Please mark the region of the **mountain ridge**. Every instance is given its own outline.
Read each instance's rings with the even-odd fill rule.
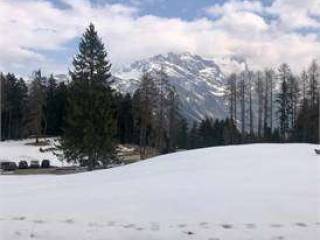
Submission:
[[[181,105],[181,113],[189,122],[198,121],[206,117],[224,119],[227,115],[224,98],[225,76],[220,67],[216,64],[214,60],[206,59],[188,52],[178,53],[170,52],[166,54],[161,54],[148,58],[136,61],[115,71],[113,75],[115,80],[114,87],[121,92],[126,93],[133,93],[138,86],[140,77],[144,71],[151,72],[163,68],[168,76],[169,81],[175,88],[178,94]]]

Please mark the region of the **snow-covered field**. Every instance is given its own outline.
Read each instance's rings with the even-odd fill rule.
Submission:
[[[35,141],[34,139],[30,139],[18,141],[10,141],[0,142],[0,161],[13,161],[17,163],[22,160],[26,160],[29,164],[31,160],[37,160],[41,162],[44,159],[49,159],[52,166],[61,166],[64,164],[51,152],[40,152],[40,148],[46,149],[54,146],[54,138],[48,138],[49,144],[48,146],[38,146],[30,145],[30,143],[34,143]]]
[[[53,176],[0,176],[0,239],[6,240],[27,239],[69,239],[117,239],[140,240],[166,239],[249,240],[316,240],[320,238],[320,156],[316,156],[313,151],[314,145],[282,145],[263,144],[257,145],[222,147],[183,152],[158,157],[138,163],[117,168],[73,175]]]

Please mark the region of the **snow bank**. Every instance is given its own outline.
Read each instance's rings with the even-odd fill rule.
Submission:
[[[166,155],[123,167],[66,176],[0,176],[0,239],[25,239],[29,238],[46,239],[128,239],[132,240],[169,239],[226,239],[231,240],[254,239],[265,240],[269,239],[312,240],[319,239],[320,221],[319,217],[320,203],[320,157],[314,154],[312,145],[289,145],[262,144],[252,145],[211,148]]]

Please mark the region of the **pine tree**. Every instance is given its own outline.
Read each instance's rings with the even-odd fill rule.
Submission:
[[[316,143],[317,142],[319,141],[318,131],[319,125],[319,90],[320,72],[320,68],[316,60],[313,60],[308,70],[309,81],[308,93],[309,111],[308,109],[309,117],[309,126],[308,126],[311,130],[311,136],[312,142]]]
[[[290,69],[288,65],[286,64],[282,64],[279,69],[279,78],[281,81],[280,93],[279,93],[276,102],[277,100],[278,106],[278,111],[280,127],[280,132],[282,140],[283,141],[287,141],[289,136],[290,122],[290,116],[291,102],[290,90],[288,84],[288,82],[292,74]]]
[[[29,91],[28,100],[28,113],[26,117],[26,129],[28,136],[33,135],[36,139],[36,143],[40,142],[39,141],[39,137],[45,133],[46,129],[46,124],[45,109],[46,103],[44,87],[45,78],[42,75],[41,71],[39,70],[34,72],[34,77],[31,83]]]
[[[148,73],[144,73],[142,77],[140,85],[138,90],[139,92],[139,108],[140,129],[139,134],[140,156],[141,159],[145,159],[149,154],[147,150],[148,145],[151,146],[151,135],[154,131],[154,114],[156,103],[157,90],[154,81],[153,77]]]
[[[318,89],[320,74],[320,68],[317,62],[314,59],[311,64],[308,70],[309,82],[309,88],[308,94],[309,96],[311,109],[315,109],[317,104],[318,98]]]
[[[179,97],[173,85],[168,85],[167,113],[167,117],[168,127],[167,132],[166,151],[164,152],[172,152],[176,151],[176,147],[177,141],[176,143],[177,135],[177,130],[179,122],[180,115],[179,110]]]
[[[124,144],[125,143],[133,143],[134,126],[133,111],[132,99],[130,95],[131,94],[125,94],[127,95],[123,96],[119,93],[117,96],[116,101],[118,106],[117,107],[117,135],[119,139],[120,143]]]
[[[132,106],[133,124],[133,140],[132,142],[137,145],[141,144],[140,143],[140,135],[141,123],[140,98],[140,92],[139,87],[134,93],[132,99]]]
[[[252,95],[253,81],[254,73],[252,71],[248,71],[248,82],[249,100],[249,129],[250,141],[252,141],[254,136],[254,132],[253,119],[253,93]]]
[[[0,72],[0,142],[4,140],[4,124],[3,124],[5,109],[5,92],[6,94],[5,87],[5,78],[3,74],[3,73]]]
[[[274,79],[274,71],[271,69],[266,69],[265,72],[265,78],[264,107],[264,139],[268,141],[271,140],[273,127],[273,102],[274,102],[273,98],[274,86],[275,88]]]
[[[239,86],[239,90],[240,104],[241,122],[241,132],[243,138],[246,134],[246,98],[247,90],[246,75],[247,77],[246,71],[242,71],[240,75],[240,80],[238,86]],[[244,140],[246,139],[242,138],[242,142],[246,141]]]
[[[54,78],[52,74],[47,81],[46,92],[46,103],[47,101],[46,108],[47,134],[50,135],[56,135],[57,131],[59,127],[57,123],[58,119],[57,115],[59,114],[56,100],[57,88],[57,83],[55,78]]]
[[[2,139],[19,139],[23,137],[23,132],[24,124],[23,119],[25,111],[25,105],[28,90],[24,80],[22,78],[18,79],[14,74],[9,73],[6,75],[0,74],[1,88],[1,131]]]
[[[228,145],[231,144],[238,144],[240,141],[241,135],[239,132],[235,123],[232,119],[228,119],[228,117],[225,121],[223,130],[224,144]]]
[[[213,124],[213,120],[210,118],[205,118],[205,119],[201,121],[198,129],[198,133],[200,138],[199,141],[201,147],[207,147],[212,146],[214,145],[214,141]]]
[[[197,122],[193,122],[193,124],[190,130],[188,140],[189,138],[188,145],[188,149],[192,149],[199,148],[200,146],[199,141],[199,137],[198,126]]]
[[[156,115],[155,122],[156,137],[155,141],[156,147],[160,152],[164,152],[165,146],[165,140],[167,132],[166,133],[167,127],[166,117],[167,113],[165,108],[166,108],[167,103],[167,94],[168,78],[162,66],[161,65],[161,69],[157,72],[155,80],[155,84],[157,93],[156,100],[155,112],[157,116]]]
[[[180,149],[187,149],[188,145],[188,124],[186,120],[187,119],[181,118],[179,121],[178,125],[177,134],[177,138],[176,143],[177,141],[177,147]]]
[[[255,88],[257,97],[258,117],[258,137],[261,141],[263,134],[263,118],[264,100],[264,90],[265,86],[264,85],[263,76],[262,72],[258,71],[256,77],[256,83]]]
[[[70,73],[71,77],[71,81],[68,92],[68,102],[66,112],[66,118],[63,135],[61,141],[61,147],[67,161],[72,161],[79,162],[90,170],[101,164],[105,167],[114,160],[115,154],[115,131],[116,125],[115,106],[113,92],[110,87],[111,77],[110,71],[111,65],[107,59],[107,53],[103,44],[97,33],[93,24],[90,24],[83,36],[79,45],[79,51],[73,61],[73,69]]]
[[[300,97],[300,93],[299,84],[297,79],[295,76],[291,75],[288,82],[289,87],[290,105],[290,125],[292,129],[295,127],[298,109],[299,101]]]
[[[55,121],[54,121],[56,125],[56,129],[54,129],[55,134],[53,135],[61,136],[62,134],[63,127],[64,125],[65,111],[67,100],[67,87],[64,82],[60,82],[57,87],[56,89],[55,98],[55,103],[57,114],[56,112],[56,117]]]
[[[233,125],[236,125],[237,119],[237,94],[238,96],[237,85],[238,87],[237,80],[238,76],[235,74],[231,74],[227,80],[227,85],[225,95],[226,96],[228,100],[230,121],[228,121],[230,125],[230,131],[233,131],[234,130]],[[232,132],[228,135],[230,136],[230,141],[231,143],[235,143],[235,139],[233,139],[233,138],[235,134]]]
[[[236,74],[232,74],[228,77],[227,81],[227,85],[225,91],[225,96],[227,99],[229,110],[229,115],[231,120],[236,121],[237,119],[237,76]]]

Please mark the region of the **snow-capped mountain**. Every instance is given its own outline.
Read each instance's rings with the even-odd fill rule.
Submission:
[[[120,91],[132,93],[137,87],[143,71],[151,71],[158,70],[162,67],[168,76],[170,83],[174,85],[179,97],[181,104],[181,111],[185,118],[190,121],[203,119],[206,116],[214,118],[222,118],[226,117],[226,109],[223,94],[225,82],[224,81],[224,74],[214,60],[209,59],[205,59],[199,56],[188,53],[182,53],[178,54],[174,53],[169,53],[165,55],[158,55],[150,58],[137,61],[127,66],[118,69],[114,71],[115,80],[114,87]]]

